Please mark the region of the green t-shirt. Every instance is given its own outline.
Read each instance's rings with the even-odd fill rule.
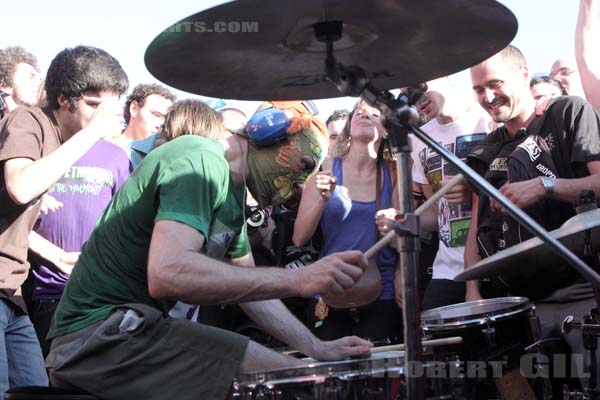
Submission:
[[[168,220],[181,222],[201,232],[206,239],[201,253],[217,258],[238,258],[249,253],[243,214],[244,186],[232,184],[227,163],[222,145],[213,140],[197,136],[184,136],[158,147],[147,156],[114,197],[98,221],[90,238],[84,246],[80,257],[66,287],[54,317],[49,334],[50,338],[78,330],[104,319],[113,306],[129,303],[144,303],[159,309],[166,315],[172,304],[164,301],[153,299],[148,292],[147,269],[148,252],[154,223],[160,220]],[[169,248],[170,243],[165,242],[160,244]]]

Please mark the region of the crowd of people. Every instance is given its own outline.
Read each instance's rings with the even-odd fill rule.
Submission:
[[[128,94],[129,78],[117,60],[103,49],[83,45],[60,51],[42,77],[35,56],[17,45],[0,51],[0,398],[12,387],[49,386],[85,391],[104,399],[147,398],[227,398],[235,375],[300,365],[302,361],[273,348],[287,346],[318,361],[368,355],[374,343],[403,342],[403,285],[396,241],[389,242],[370,260],[363,254],[399,222],[398,174],[389,143],[389,130],[379,110],[359,99],[352,110],[337,110],[324,121],[309,100],[263,102],[250,117],[236,108],[213,109],[198,99],[179,99],[162,84],[139,84]],[[545,76],[532,76],[523,53],[512,45],[469,69],[474,97],[464,97],[449,76],[400,88],[414,103],[423,123],[420,129],[464,161],[547,230],[557,229],[574,215],[581,191],[588,190],[600,196],[600,65],[596,48],[600,41],[596,0],[581,0],[575,35],[575,59],[558,58]],[[562,333],[560,324],[568,314],[580,319],[598,305],[591,284],[569,266],[520,272],[519,279],[495,288],[479,281],[457,282],[454,277],[480,260],[529,238],[495,199],[464,181],[453,186],[432,208],[421,214],[420,308],[427,310],[495,296],[523,295],[535,303],[542,338],[562,337],[576,355],[584,352],[580,333]],[[416,204],[433,195],[459,171],[417,138],[412,138],[412,192]],[[515,376],[506,374],[510,386]]]

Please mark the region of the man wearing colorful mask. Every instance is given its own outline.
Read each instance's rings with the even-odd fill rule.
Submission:
[[[265,104],[249,122],[246,136],[233,135],[219,142],[199,136],[183,136],[161,146],[148,155],[110,203],[83,249],[56,313],[49,336],[54,341],[46,362],[53,386],[78,388],[106,399],[161,398],[195,399],[199,398],[224,399],[230,390],[234,376],[239,373],[293,366],[301,361],[265,348],[243,336],[186,320],[167,318],[168,309],[177,301],[201,305],[238,303],[261,328],[303,353],[317,359],[332,360],[368,353],[370,343],[354,336],[328,342],[318,340],[283,305],[278,298],[343,292],[354,285],[368,264],[364,255],[356,251],[333,254],[304,269],[254,268],[246,234],[244,209],[246,184],[261,206],[286,202],[293,196],[293,189],[317,169],[326,152],[327,138],[324,126],[313,118],[301,102]]]

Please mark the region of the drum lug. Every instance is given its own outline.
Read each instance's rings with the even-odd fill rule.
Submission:
[[[494,348],[496,345],[496,331],[495,327],[491,326],[488,321],[487,327],[483,329],[481,329],[481,333],[482,332],[488,348]]]

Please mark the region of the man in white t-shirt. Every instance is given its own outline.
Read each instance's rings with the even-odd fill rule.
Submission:
[[[454,154],[463,159],[474,144],[484,139],[487,133],[496,127],[490,117],[479,105],[469,98],[461,96],[447,76],[411,87],[410,89],[423,91],[424,95],[415,107],[431,120],[420,128]],[[465,296],[465,282],[454,282],[453,278],[464,269],[464,249],[471,217],[471,193],[467,183],[457,185],[443,198],[436,204],[438,219],[439,247],[433,265],[433,276],[425,291],[422,307],[423,310],[464,302]],[[413,174],[414,185],[420,186],[425,196],[429,197],[455,175],[459,172],[456,167],[448,163],[436,152],[414,137],[412,143]]]

